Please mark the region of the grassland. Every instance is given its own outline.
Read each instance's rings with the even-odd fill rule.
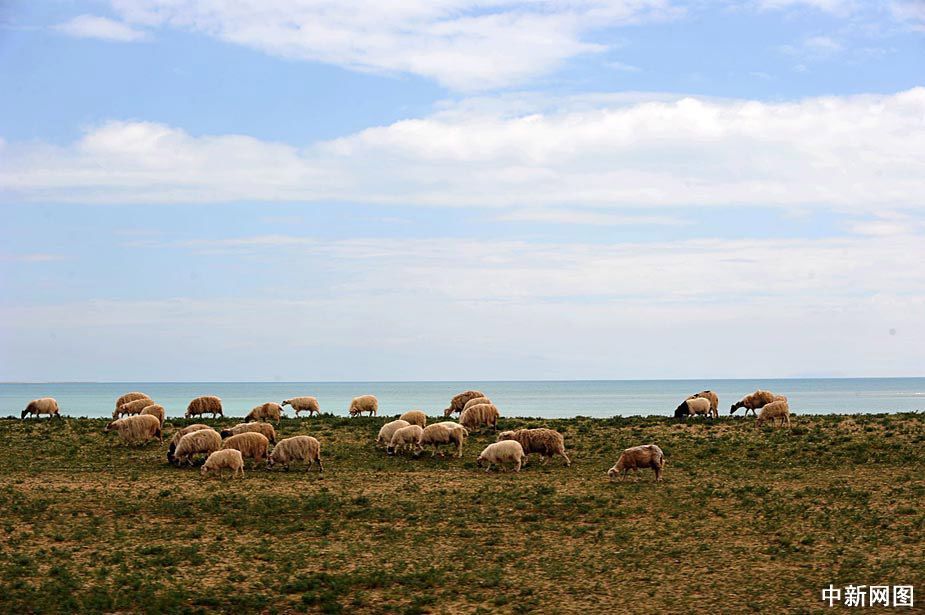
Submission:
[[[371,444],[383,419],[325,417],[281,422],[280,435],[311,434],[322,440],[325,474],[248,469],[245,480],[203,481],[197,471],[167,466],[164,443],[131,449],[103,431],[104,419],[0,420],[0,612],[330,612],[369,613],[538,612],[735,613],[821,610],[820,588],[833,584],[914,584],[919,595],[925,588],[925,414],[797,417],[793,430],[756,430],[752,420],[736,419],[678,424],[665,418],[502,420],[503,429],[545,424],[563,432],[573,465],[567,469],[558,458],[543,467],[534,458],[521,474],[478,472],[474,457],[494,437],[486,433],[469,439],[463,459],[389,458]],[[605,474],[624,447],[657,442],[670,458],[663,484],[655,485],[648,470],[639,482],[609,483]]]

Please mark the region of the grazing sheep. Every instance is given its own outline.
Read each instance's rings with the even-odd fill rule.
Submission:
[[[499,412],[497,408],[494,404],[481,404],[472,406],[462,412],[459,420],[460,424],[470,430],[474,430],[483,425],[490,426],[494,429],[497,429],[497,421],[499,417]]]
[[[419,425],[410,425],[398,429],[394,432],[387,448],[388,455],[392,455],[406,448],[410,451],[417,452],[423,450],[420,444],[423,430]]]
[[[144,398],[131,401],[121,405],[114,411],[113,416],[114,420],[124,416],[137,415],[141,413],[143,409],[155,403],[154,401],[148,398]]]
[[[401,428],[409,426],[411,424],[403,419],[399,419],[386,423],[381,427],[377,437],[376,443],[377,445],[384,444],[388,446],[395,431]]]
[[[58,402],[53,398],[47,397],[33,400],[29,402],[21,414],[21,418],[24,419],[29,415],[33,415],[37,418],[43,414],[47,414],[51,418],[56,417],[60,417]]]
[[[449,407],[444,410],[444,417],[448,417],[454,413],[461,413],[468,401],[475,398],[486,397],[482,392],[473,390],[468,390],[454,396],[451,400]]]
[[[310,417],[316,413],[321,414],[320,407],[318,400],[314,397],[304,396],[302,397],[297,397],[285,400],[282,402],[281,406],[291,406],[295,413],[296,417],[300,417],[300,412],[307,411]]]
[[[719,402],[718,395],[711,390],[705,390],[688,397],[688,399],[702,398],[710,400],[710,413],[714,418],[718,418],[719,415],[718,410]]]
[[[115,420],[109,423],[105,429],[105,431],[117,430],[124,441],[129,444],[142,443],[146,442],[150,439],[156,438],[162,441],[161,427],[157,417],[149,415],[135,415]]]
[[[514,440],[499,441],[488,445],[477,458],[477,465],[482,468],[483,462],[487,463],[486,472],[489,472],[492,464],[498,465],[504,471],[503,463],[508,462],[513,463],[515,472],[519,472],[526,458],[523,448],[520,443]]]
[[[271,469],[275,464],[282,464],[288,472],[291,461],[298,461],[308,462],[308,471],[317,460],[319,467],[319,473],[323,472],[323,467],[320,455],[321,445],[315,437],[303,435],[282,439],[273,450],[267,461],[267,469]]]
[[[165,410],[163,406],[156,404],[150,404],[141,410],[140,415],[151,415],[157,417],[162,427],[165,419]]]
[[[566,466],[570,466],[570,460],[564,450],[564,438],[561,433],[551,429],[543,428],[536,428],[501,432],[498,436],[498,441],[514,440],[520,443],[526,456],[525,461],[531,453],[538,453],[544,458],[543,465],[547,463],[550,458],[556,455],[560,455],[564,458]]]
[[[687,415],[691,415],[702,414],[711,418],[713,417],[711,410],[711,404],[710,399],[698,397],[692,397],[683,401],[676,409],[674,415],[677,418],[681,418]]]
[[[152,399],[144,393],[138,392],[130,392],[121,396],[116,400],[115,404],[115,408],[117,411],[119,407],[129,402],[141,399]]]
[[[746,417],[750,409],[753,414],[757,416],[757,410],[774,401],[777,396],[773,393],[769,391],[759,389],[743,398],[731,406],[730,414],[735,413],[738,408],[745,408]]]
[[[376,397],[372,395],[364,395],[356,397],[352,400],[348,411],[350,416],[357,416],[366,411],[371,416],[377,415],[378,407],[378,401]]]
[[[263,422],[252,422],[250,423],[242,423],[229,428],[223,429],[220,433],[222,438],[225,438],[242,433],[254,432],[263,434],[268,439],[270,443],[276,443],[276,433],[274,428],[271,424]]]
[[[490,399],[486,397],[480,397],[474,398],[466,402],[463,408],[463,411],[469,407],[476,405],[485,404],[490,404],[492,403]]]
[[[428,445],[433,445],[432,457],[436,455],[439,446],[445,444],[456,445],[456,457],[461,459],[463,445],[468,435],[468,431],[462,425],[454,424],[452,427],[444,423],[437,423],[424,428],[421,436],[420,443],[421,450]]]
[[[244,458],[251,458],[255,460],[255,465],[266,459],[269,445],[269,441],[267,437],[260,433],[252,432],[247,432],[231,436],[222,443],[222,449],[235,449],[240,451]]]
[[[213,429],[209,426],[204,424],[193,424],[179,430],[173,434],[168,446],[167,457],[169,463],[174,463],[174,453],[182,437],[190,433],[202,430]]]
[[[616,475],[622,472],[622,479],[624,481],[629,470],[633,470],[638,481],[638,469],[649,467],[655,471],[656,482],[660,482],[663,467],[668,462],[659,446],[652,444],[633,447],[624,450],[617,462],[607,473],[612,481]]]
[[[223,416],[222,402],[220,398],[216,396],[202,396],[192,400],[189,404],[184,418],[189,418],[192,416],[200,416],[207,413],[212,414],[213,420],[218,416]]]
[[[232,470],[232,477],[244,477],[244,464],[242,455],[240,451],[232,449],[213,451],[207,458],[201,469],[201,475],[204,477],[211,473],[217,473],[221,479],[223,469],[228,469]]]
[[[785,423],[788,428],[791,426],[789,404],[785,396],[776,396],[780,397],[762,407],[760,414],[757,416],[756,427],[760,428],[763,423],[770,421],[773,425],[779,418],[781,427],[783,427]]]
[[[417,425],[423,428],[427,425],[427,417],[423,411],[415,409],[406,412],[399,417],[399,420],[404,420],[411,424]]]
[[[193,465],[193,457],[198,454],[203,454],[208,455],[222,448],[222,438],[214,429],[208,428],[209,429],[198,430],[184,435],[179,441],[174,450],[168,449],[168,460],[171,464],[179,466],[185,462],[189,465]]]
[[[245,422],[268,420],[274,420],[278,425],[280,421],[282,413],[282,407],[278,404],[274,402],[267,402],[253,408],[249,414],[245,418]]]

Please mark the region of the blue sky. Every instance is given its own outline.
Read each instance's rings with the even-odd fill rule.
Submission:
[[[750,1],[590,0],[573,3],[450,0],[395,3],[115,0],[108,2],[9,2],[0,13],[0,380],[292,380],[726,377],[923,375],[925,231],[925,1],[779,0]]]

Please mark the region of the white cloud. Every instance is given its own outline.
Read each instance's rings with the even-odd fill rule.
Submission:
[[[586,41],[586,34],[598,28],[671,18],[681,13],[666,0],[578,0],[572,3],[555,0],[404,0],[397,2],[318,0],[241,0],[231,3],[219,0],[112,0],[113,9],[127,22],[148,27],[171,27],[194,31],[282,57],[324,62],[362,71],[412,74],[434,79],[448,87],[461,90],[480,90],[511,86],[551,70],[577,55],[602,51],[606,46]]]
[[[132,42],[147,39],[146,33],[118,21],[103,17],[84,14],[73,18],[67,22],[57,25],[56,29],[69,35],[81,38],[92,38],[110,41],[123,42]]]
[[[823,207],[858,212],[922,207],[925,203],[925,87],[889,95],[817,98],[785,103],[685,98],[623,103],[595,96],[534,104],[531,99],[484,99],[448,106],[429,116],[402,121],[303,148],[236,135],[196,136],[166,125],[138,122],[111,122],[88,131],[79,141],[64,147],[27,143],[0,143],[0,199],[89,203],[185,203],[241,201],[341,201],[394,204],[530,208],[587,206],[614,208],[729,206]]]
[[[906,23],[914,30],[925,32],[925,3],[921,0],[896,0],[890,3],[890,9],[893,17],[899,21]]]

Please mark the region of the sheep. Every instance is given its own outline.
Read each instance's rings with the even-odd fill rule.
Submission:
[[[421,441],[423,430],[419,425],[410,425],[398,429],[394,432],[387,448],[388,455],[392,455],[406,448],[414,452],[418,452],[422,450]]]
[[[711,390],[705,390],[687,397],[688,399],[703,398],[710,400],[710,413],[714,418],[718,418],[719,414],[718,412],[719,400],[717,394]]]
[[[423,411],[415,409],[406,412],[399,417],[399,420],[407,421],[408,423],[417,425],[423,428],[426,427],[427,421],[427,417]]]
[[[468,401],[475,398],[486,397],[482,392],[474,390],[468,390],[454,396],[451,400],[449,407],[444,410],[444,417],[448,417],[454,413],[461,413]]]
[[[115,408],[117,411],[119,407],[129,402],[141,399],[152,399],[144,393],[138,392],[130,392],[121,396],[116,400],[115,404]]]
[[[157,417],[162,427],[165,419],[165,410],[163,406],[156,404],[150,404],[141,410],[140,415],[151,415]]]
[[[51,418],[57,417],[60,418],[59,407],[57,401],[53,398],[48,397],[31,400],[21,414],[21,419],[25,419],[29,414],[33,415],[37,418],[43,414],[47,414]]]
[[[187,434],[182,437],[174,450],[168,449],[168,461],[172,464],[178,466],[185,462],[189,465],[193,465],[193,457],[198,454],[203,454],[208,455],[222,448],[222,438],[214,429],[208,428],[209,429],[198,430]]]
[[[270,443],[276,443],[276,433],[274,428],[271,424],[262,422],[253,422],[249,423],[242,423],[229,428],[224,429],[220,432],[222,439],[242,433],[254,432],[263,434],[268,439]]]
[[[490,399],[486,397],[477,397],[479,398],[474,398],[468,401],[463,407],[463,411],[468,408],[475,405],[486,404],[490,404],[492,403]]]
[[[156,416],[148,415],[135,415],[115,420],[109,423],[105,429],[105,431],[117,430],[124,441],[130,444],[147,442],[147,440],[155,438],[162,441],[161,425]]]
[[[125,403],[118,407],[113,413],[113,419],[117,419],[123,416],[137,415],[141,413],[143,409],[155,403],[154,401],[148,398],[142,398]]]
[[[561,433],[551,429],[543,428],[537,428],[501,432],[498,436],[498,442],[512,440],[520,443],[525,453],[525,465],[530,453],[538,453],[544,458],[543,465],[547,463],[550,458],[556,455],[561,455],[565,461],[566,467],[570,466],[570,460],[564,450],[564,438]]]
[[[273,450],[267,461],[267,469],[271,469],[276,464],[283,464],[287,472],[292,461],[300,460],[308,463],[308,471],[317,460],[319,467],[319,473],[323,472],[323,466],[320,454],[322,447],[316,438],[304,435],[282,439]]]
[[[420,441],[420,446],[422,450],[427,445],[433,445],[432,458],[436,455],[439,446],[445,444],[452,444],[456,446],[456,457],[461,459],[463,445],[469,434],[465,427],[454,423],[452,427],[444,423],[439,423],[428,426],[423,429]]]
[[[711,402],[709,399],[700,397],[692,397],[683,401],[676,409],[674,414],[675,418],[682,418],[687,415],[692,416],[698,414],[703,414],[711,418],[713,417],[711,410]]]
[[[281,408],[288,405],[292,407],[295,413],[296,417],[300,417],[300,412],[307,411],[310,417],[316,413],[321,414],[320,407],[318,400],[314,397],[305,396],[301,397],[297,397],[285,400],[281,404]]]
[[[192,400],[189,404],[184,418],[189,418],[192,416],[200,416],[207,413],[212,414],[213,420],[218,416],[223,416],[222,401],[218,396],[202,396]]]
[[[173,434],[168,446],[167,457],[169,463],[174,463],[174,454],[175,450],[183,436],[193,432],[207,429],[212,430],[210,426],[203,424],[193,424],[179,430]]]
[[[240,451],[232,449],[213,451],[207,458],[201,469],[201,475],[204,477],[211,473],[217,473],[221,479],[223,469],[231,469],[233,472],[232,477],[244,477],[244,464],[242,455]]]
[[[773,424],[779,419],[782,428],[786,422],[788,428],[791,426],[789,404],[785,396],[777,396],[778,398],[762,407],[760,414],[757,416],[756,427],[760,428],[763,423],[769,421]]]
[[[497,442],[490,444],[481,452],[477,459],[477,463],[478,467],[482,467],[483,462],[487,463],[485,472],[489,472],[492,464],[496,464],[504,471],[503,463],[508,462],[513,463],[515,472],[519,472],[526,458],[523,448],[520,443],[515,440],[504,440],[506,441]]]
[[[252,432],[246,432],[231,436],[223,442],[222,449],[235,449],[241,451],[244,458],[253,458],[255,461],[255,465],[266,458],[269,445],[269,441],[267,437],[260,433]]]
[[[660,482],[663,467],[668,462],[659,446],[652,444],[648,444],[625,449],[614,466],[608,471],[608,475],[612,481],[616,475],[622,472],[622,479],[624,481],[629,470],[633,470],[638,481],[638,469],[649,467],[654,470],[656,482]]]
[[[481,404],[472,406],[462,412],[459,420],[460,424],[470,430],[474,430],[483,425],[490,426],[494,429],[497,429],[497,421],[499,417],[499,413],[497,407],[493,404]]]
[[[377,445],[385,444],[388,447],[394,432],[401,428],[409,426],[410,422],[400,419],[386,423],[381,427],[376,440]]]
[[[350,416],[357,416],[366,411],[371,416],[377,415],[378,407],[378,401],[376,397],[372,395],[364,395],[356,397],[352,400],[348,411]]]
[[[282,413],[282,407],[278,404],[274,402],[268,402],[254,407],[251,411],[245,418],[245,422],[265,420],[274,420],[278,425],[280,421]]]
[[[750,409],[753,414],[757,416],[756,410],[774,401],[777,396],[773,393],[769,391],[759,389],[743,398],[731,406],[730,414],[735,413],[739,407],[744,408],[746,417]]]

